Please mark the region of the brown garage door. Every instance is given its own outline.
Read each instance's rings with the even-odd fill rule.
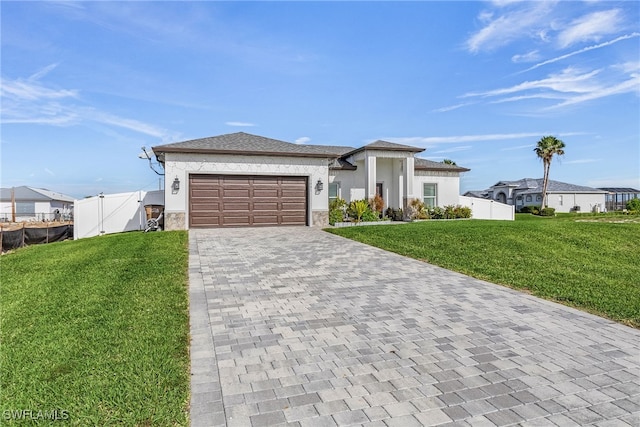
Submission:
[[[190,206],[189,221],[190,227],[201,227],[303,225],[307,225],[307,177],[242,176],[224,175],[190,175]]]

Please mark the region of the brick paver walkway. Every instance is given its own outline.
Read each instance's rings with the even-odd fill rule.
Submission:
[[[260,426],[271,425],[332,426],[337,425],[406,426],[430,425],[617,426],[640,426],[640,331],[629,327],[472,278],[351,241],[311,228],[290,228],[190,230],[190,272],[192,387],[191,412],[192,426]]]

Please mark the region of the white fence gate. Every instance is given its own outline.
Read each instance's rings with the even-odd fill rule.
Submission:
[[[478,198],[463,196],[459,196],[459,203],[463,206],[471,207],[472,213],[472,218],[477,219],[504,220],[515,220],[515,210],[514,206],[501,203],[493,200]]]
[[[145,206],[152,205],[164,205],[164,190],[158,191],[142,191],[96,196],[74,201],[74,239],[77,239],[127,231],[141,230],[145,228],[147,217]]]

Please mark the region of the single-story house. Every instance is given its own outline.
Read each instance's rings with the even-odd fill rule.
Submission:
[[[553,208],[558,212],[580,212],[605,211],[605,198],[606,192],[595,188],[549,180],[547,192],[547,206]],[[468,191],[464,196],[481,197],[514,206],[517,211],[526,206],[540,206],[542,202],[543,179],[524,178],[516,181],[500,181],[488,189],[481,191]]]
[[[425,149],[383,141],[377,141],[359,148],[350,147],[295,144],[240,132],[212,137],[192,140],[153,147],[153,152],[165,169],[165,229],[187,229],[193,227],[251,226],[266,225],[303,225],[324,226],[328,224],[329,199],[340,197],[348,201],[373,198],[377,194],[381,194],[386,207],[405,208],[414,199],[419,198],[430,206],[442,206],[459,203],[459,176],[470,169],[431,161],[415,157]]]
[[[26,186],[20,186],[12,188],[0,188],[0,220],[6,222],[12,221],[14,212],[15,212],[15,222],[26,221],[51,221],[59,219],[71,219],[73,215],[74,201],[73,197],[45,189],[37,188]],[[13,202],[16,205],[12,208]]]

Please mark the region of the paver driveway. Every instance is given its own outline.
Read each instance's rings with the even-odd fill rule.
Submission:
[[[286,424],[308,426],[359,425],[400,426],[425,425],[586,425],[609,426],[640,425],[640,331],[597,317],[310,228],[190,230],[190,285],[192,348],[191,426],[256,426]]]

